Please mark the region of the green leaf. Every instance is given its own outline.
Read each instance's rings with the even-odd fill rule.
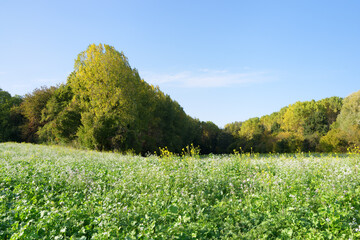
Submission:
[[[171,213],[176,214],[178,213],[178,207],[173,205],[169,206],[169,209]]]

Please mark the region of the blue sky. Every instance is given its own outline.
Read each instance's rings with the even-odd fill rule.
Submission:
[[[103,43],[108,44],[125,53],[132,67],[137,68],[142,78],[149,83],[156,85],[180,104],[189,115],[204,121],[212,121],[221,127],[230,122],[243,121],[249,118],[269,114],[297,101],[316,100],[333,96],[345,97],[351,93],[360,90],[360,1],[299,1],[154,1],[75,1],[29,1],[1,0],[0,5],[0,87],[12,94],[24,95],[43,85],[50,86],[65,82],[67,75],[73,70],[74,58],[91,43]]]

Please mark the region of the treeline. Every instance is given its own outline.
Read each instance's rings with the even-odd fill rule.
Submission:
[[[159,147],[166,147],[173,152],[181,152],[183,147],[193,144],[200,147],[202,153],[225,153],[232,140],[231,134],[223,132],[213,122],[202,122],[187,115],[179,104],[154,86],[147,83],[141,79],[136,69],[131,68],[126,57],[111,46],[93,44],[85,51],[80,53],[75,61],[74,70],[68,77],[66,84],[54,87],[44,87],[22,97],[17,96],[11,97],[9,93],[1,90],[1,134],[0,141],[22,141],[36,143],[42,143],[65,144],[99,150],[133,151],[144,154],[159,151]]]
[[[360,146],[360,91],[352,94],[344,99],[337,97],[326,98],[318,101],[313,101],[298,102],[283,108],[279,111],[259,118],[252,118],[245,121],[232,123],[225,126],[225,131],[232,134],[235,138],[235,142],[231,144],[230,148],[236,149],[240,149],[245,152],[260,152],[264,153],[271,152],[284,153],[301,151],[306,152],[347,152],[348,148],[352,148]]]
[[[223,130],[211,122],[202,122],[187,115],[178,103],[165,94],[157,87],[150,85],[141,79],[136,69],[131,68],[126,57],[111,46],[92,44],[85,51],[80,53],[75,61],[74,70],[69,76],[66,83],[55,87],[43,87],[23,96],[12,96],[7,92],[0,89],[0,142],[11,141],[41,143],[64,144],[98,150],[132,151],[144,154],[159,151],[159,147],[166,147],[173,152],[181,152],[183,147],[193,144],[200,147],[202,154],[213,153],[231,153],[234,149],[246,152],[290,152],[301,151],[344,152],[349,147],[360,145],[360,91],[344,99],[336,97],[329,98],[318,101],[298,102],[270,115],[229,124]]]

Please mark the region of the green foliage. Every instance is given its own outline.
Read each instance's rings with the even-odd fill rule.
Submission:
[[[343,104],[341,110],[336,120],[331,126],[331,130],[323,137],[320,140],[320,144],[319,146],[320,150],[328,152],[332,151],[335,152],[346,152],[347,147],[360,146],[360,127],[359,123],[360,119],[360,91],[351,94],[342,101],[341,99],[331,101],[333,106],[338,106],[340,101],[344,103]],[[332,107],[337,110],[340,107]]]
[[[346,133],[350,142],[355,145],[360,146],[360,91],[359,91],[350,95],[344,99],[344,103],[340,113],[337,120],[337,123],[340,129]]]
[[[240,137],[244,137],[247,140],[251,140],[255,138],[257,138],[263,134],[265,130],[264,126],[261,124],[260,119],[256,117],[257,118],[251,118],[243,123],[238,133]]]
[[[130,148],[137,153],[145,154],[156,151],[160,147],[168,147],[170,151],[181,153],[181,147],[193,143],[202,145],[205,152],[217,152],[217,140],[220,130],[214,124],[202,123],[186,115],[180,105],[162,92],[158,88],[148,84],[141,79],[136,69],[131,68],[126,57],[111,46],[99,44],[100,45],[91,44],[87,50],[79,54],[75,62],[74,72],[69,75],[66,85],[62,85],[57,89],[41,111],[41,125],[38,132],[41,140],[46,142],[63,143],[70,143],[92,149],[103,150],[115,150],[126,151]]]
[[[40,138],[43,142],[64,143],[69,143],[75,139],[77,131],[81,123],[80,121],[81,117],[79,108],[72,102],[73,94],[69,85],[60,85],[55,91],[54,93],[47,103],[45,108],[42,111],[42,115],[41,122],[45,125],[39,129],[38,133]],[[70,78],[74,75],[72,73],[69,78]]]
[[[217,137],[216,151],[214,153],[222,154],[223,153],[232,153],[234,148],[232,148],[230,147],[233,142],[234,142],[234,138],[233,135],[221,129],[220,129],[219,133]]]
[[[325,136],[321,137],[319,147],[321,151],[326,152],[345,152],[349,145],[349,143],[345,132],[338,128],[332,128]]]
[[[270,130],[271,134],[276,134],[280,132],[281,132],[281,126],[278,122],[274,122],[271,126]]]
[[[136,70],[131,68],[124,54],[117,51],[111,46],[99,44],[99,45],[91,44],[87,50],[79,54],[75,62],[74,77],[68,79],[68,84],[71,88],[74,95],[73,100],[80,108],[81,120],[81,125],[77,134],[79,141],[87,147],[103,150],[108,150],[113,148],[119,144],[125,137],[123,134],[130,123],[134,119],[137,108],[136,101],[137,100],[136,93],[141,80]]]
[[[314,101],[296,102],[295,104],[289,105],[289,106],[284,114],[282,118],[281,127],[284,131],[289,132],[295,133],[301,135],[303,135],[304,131],[304,126],[306,119],[308,119],[311,114],[317,111],[317,105],[315,101],[313,100]]]
[[[0,142],[13,141],[21,141],[21,136],[20,127],[22,123],[23,119],[19,111],[18,106],[22,103],[22,98],[18,96],[13,97],[7,92],[0,89]]]
[[[202,135],[201,142],[201,146],[202,153],[207,154],[212,153],[216,153],[216,149],[218,144],[218,139],[220,132],[220,130],[217,125],[216,126],[213,122],[207,121],[209,122],[201,122],[201,126],[202,132],[201,137]]]
[[[330,147],[327,142],[332,141],[328,138],[323,138],[321,145],[319,140],[330,131],[330,127],[335,121],[340,112],[342,105],[342,98],[336,97],[332,97],[316,101],[315,100],[296,103],[283,108],[278,112],[263,116],[260,118],[252,118],[240,123],[238,122],[226,125],[225,131],[230,132],[235,139],[230,147],[234,149],[241,147],[243,151],[248,152],[252,151],[264,153],[273,152],[277,152],[281,153],[302,151],[306,152],[327,151],[334,149],[344,151],[347,146],[343,147],[344,141],[337,147]],[[336,137],[333,133],[331,136]]]
[[[302,150],[303,143],[303,139],[298,135],[294,133],[284,132],[280,132],[276,137],[276,141],[273,147],[273,151],[271,152],[282,153],[294,153],[299,151]]]
[[[239,130],[240,131],[242,124],[242,122],[234,122],[232,123],[226,124],[225,127],[225,131],[233,135],[234,136],[238,135]]]
[[[309,115],[309,116],[304,122],[303,128],[304,130],[304,135],[310,135],[316,133],[321,134],[319,135],[324,135],[328,132],[329,128],[328,122],[329,123],[328,119],[325,113],[324,112],[316,111]]]
[[[342,108],[343,104],[343,99],[339,97],[329,97],[331,98],[326,98],[318,101],[317,104],[319,107],[317,108],[321,109],[321,111],[325,113],[326,117],[328,120],[328,126],[332,125],[336,120]]]
[[[360,146],[360,91],[345,98],[331,97],[316,101],[297,102],[269,115],[228,124],[222,130],[212,122],[202,122],[187,115],[179,104],[161,91],[159,87],[150,85],[141,79],[136,69],[131,67],[125,55],[107,44],[91,45],[77,56],[74,66],[74,71],[69,75],[66,84],[55,87],[37,89],[22,99],[18,97],[13,98],[4,91],[0,91],[0,124],[1,128],[0,141],[8,140],[62,144],[99,150],[109,150],[125,152],[129,150],[144,155],[155,152],[159,153],[159,148],[167,147],[170,152],[181,153],[183,147],[193,143],[202,149],[202,154],[219,153],[229,153],[240,148],[245,152],[255,152],[266,153],[270,152],[325,151],[345,151],[348,146]],[[18,130],[22,131],[21,137]]]
[[[23,144],[6,143],[0,145],[0,239],[7,239],[326,239],[360,239],[360,205],[358,199],[360,193],[359,156],[356,152],[346,155],[314,155],[302,154],[261,156],[252,154],[243,154],[194,158],[188,155],[184,157],[170,155],[162,157],[150,156],[145,158],[139,156],[76,150],[68,148]]]
[[[20,107],[22,115],[25,117],[25,122],[22,126],[22,136],[25,141],[30,142],[38,142],[38,130],[45,124],[41,121],[42,116],[42,112],[46,107],[48,101],[50,100],[56,89],[56,87],[52,87],[48,88],[47,87],[43,87],[39,89],[35,89],[31,94],[26,94]]]

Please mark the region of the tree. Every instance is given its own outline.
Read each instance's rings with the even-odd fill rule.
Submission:
[[[360,146],[360,91],[359,91],[352,94],[345,98],[341,110],[336,122],[340,130],[346,133],[348,141],[352,144],[354,144],[358,146]]]
[[[208,122],[201,122],[202,135],[200,147],[202,153],[207,154],[212,153],[216,153],[216,149],[218,144],[218,139],[220,132],[220,130],[217,125],[210,121],[206,121]]]
[[[238,133],[240,137],[243,137],[248,140],[251,140],[260,136],[264,133],[265,129],[264,127],[261,123],[259,118],[255,117],[256,118],[251,118],[247,120],[242,124],[241,128]]]
[[[303,139],[298,135],[294,133],[288,132],[281,132],[276,136],[276,140],[273,147],[273,152],[282,153],[290,153],[295,152],[302,149],[303,143]]]
[[[325,113],[320,111],[316,111],[316,112],[311,113],[309,117],[305,119],[303,126],[304,131],[304,135],[311,135],[315,133],[317,133],[321,135],[321,136],[325,135],[328,131],[329,130],[328,119]]]
[[[141,79],[136,69],[131,68],[125,55],[117,51],[111,46],[99,44],[100,45],[91,44],[86,51],[80,53],[75,62],[74,70],[66,85],[71,89],[72,97],[66,108],[56,99],[51,101],[44,112],[45,120],[56,126],[62,126],[58,119],[50,116],[62,116],[63,112],[69,114],[69,109],[76,109],[80,117],[73,130],[76,134],[77,140],[82,146],[100,150],[109,150],[113,149],[124,150],[131,149],[144,154],[166,146],[172,151],[180,152],[183,146],[190,144],[190,140],[198,140],[198,130],[196,130],[197,123],[193,121],[184,111],[180,105],[162,92],[156,87],[150,85]],[[44,129],[44,134],[51,132],[50,136],[59,135],[51,130],[55,128],[50,126]],[[68,114],[62,118],[74,121],[78,118],[73,113],[71,119]],[[60,132],[70,132],[64,129]],[[54,115],[50,112],[59,112]],[[60,113],[57,109],[63,109]],[[49,111],[53,108],[57,111]]]
[[[251,118],[243,122],[241,128],[238,133],[238,140],[237,138],[238,143],[237,146],[241,146],[242,150],[246,151],[247,152],[253,151],[258,152],[265,152],[266,150],[265,132],[265,128],[263,124],[261,122],[259,118],[255,117],[256,118]]]
[[[284,131],[293,133],[302,136],[304,132],[304,125],[305,121],[312,113],[317,111],[317,106],[315,101],[313,100],[314,101],[296,102],[295,104],[289,105],[289,106],[284,114],[282,118],[281,127]]]
[[[45,108],[42,110],[42,114],[41,123],[45,125],[39,128],[38,133],[41,141],[57,143],[69,143],[75,140],[77,131],[81,123],[80,121],[81,117],[79,109],[72,101],[73,95],[72,91],[69,85],[62,84],[57,88],[52,96],[47,103]],[[68,77],[70,78],[73,76],[72,74]]]
[[[319,108],[323,112],[324,112],[328,120],[328,126],[329,128],[331,124],[335,122],[341,110],[343,103],[343,99],[339,97],[332,97],[328,98],[322,99],[316,102]]]
[[[232,134],[234,137],[239,135],[238,134],[240,129],[241,129],[242,123],[242,122],[235,121],[237,122],[230,123],[225,125],[225,129],[224,130],[228,133]]]
[[[138,110],[137,98],[138,89],[141,84],[141,80],[136,69],[131,68],[125,55],[117,51],[111,46],[99,44],[99,45],[91,44],[86,51],[80,53],[75,61],[74,72],[74,77],[69,79],[68,83],[74,93],[74,97],[73,101],[78,105],[81,112],[81,125],[78,130],[77,135],[81,143],[90,148],[101,149],[112,149],[119,146],[125,141],[128,127],[134,119]]]
[[[217,138],[216,153],[220,154],[225,153],[232,153],[233,149],[230,147],[233,142],[234,142],[234,138],[232,134],[229,133],[222,129],[221,128]]]
[[[327,152],[346,152],[349,145],[346,132],[345,132],[340,129],[335,127],[329,131],[326,135],[320,138],[319,147],[318,147],[320,151]]]
[[[22,100],[21,96],[16,96],[12,97],[11,94],[1,89],[0,90],[0,142],[11,141],[21,141],[20,126],[23,120],[21,115],[18,110],[18,106],[21,104]]]
[[[47,103],[54,93],[57,87],[41,87],[40,89],[36,89],[30,94],[26,94],[20,107],[22,115],[25,117],[25,121],[22,127],[22,133],[23,139],[27,142],[38,142],[38,130],[45,124],[41,121],[42,115],[42,110],[46,107]]]

